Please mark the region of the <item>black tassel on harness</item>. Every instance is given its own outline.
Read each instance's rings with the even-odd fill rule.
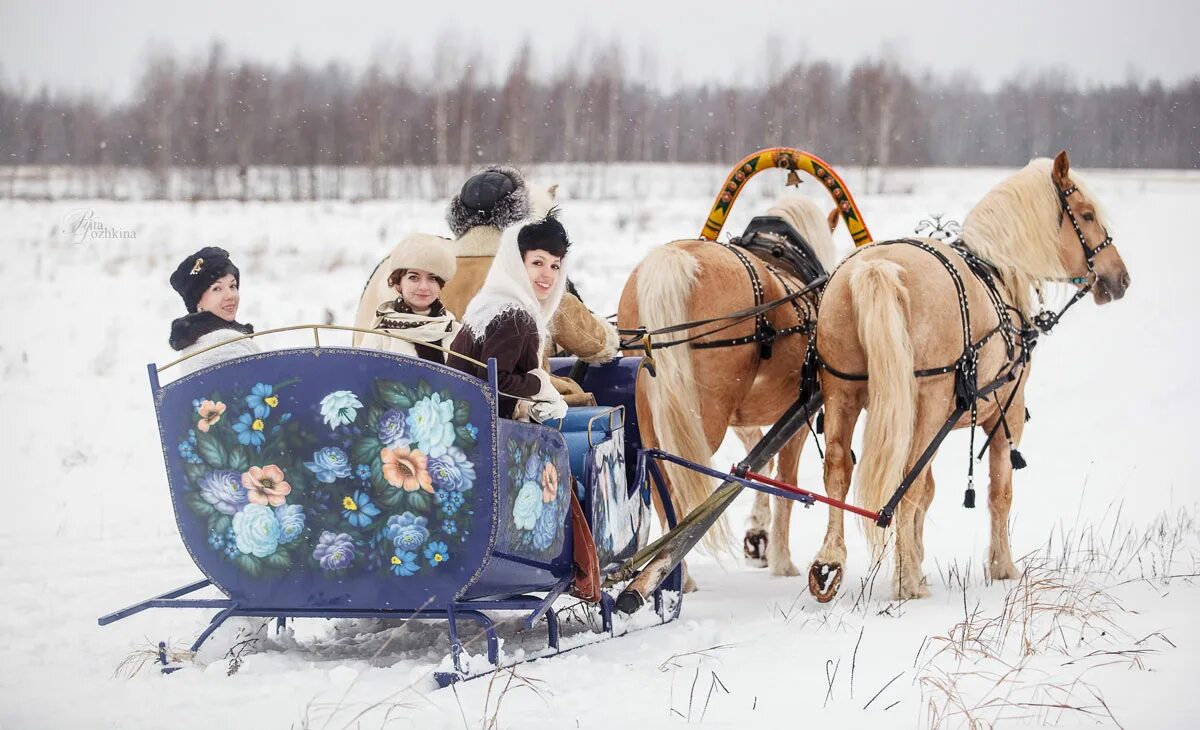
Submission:
[[[817,413],[814,431],[818,434],[824,434],[824,413],[823,409]]]
[[[1013,446],[1010,450],[1010,461],[1014,470],[1019,470],[1026,467],[1027,463],[1022,454]]]
[[[963,504],[964,508],[972,509],[975,508],[975,489],[972,487],[968,487],[965,492],[964,497],[964,502]]]

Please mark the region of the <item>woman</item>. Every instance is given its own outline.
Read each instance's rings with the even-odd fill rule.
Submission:
[[[541,353],[550,336],[549,325],[564,293],[566,281],[564,259],[570,244],[565,230],[553,208],[545,218],[510,228],[505,232],[483,286],[469,304],[463,319],[463,328],[451,345],[454,351],[484,363],[490,358],[496,358],[499,389],[503,394],[497,409],[501,418],[531,418],[539,422],[564,416],[567,405],[554,387],[547,372],[539,367]],[[449,365],[486,380],[486,369],[468,361],[452,357]],[[508,396],[526,398],[518,408],[516,399]]]
[[[388,265],[391,271],[387,283],[399,296],[394,300],[383,303],[376,310],[372,329],[401,336],[405,339],[379,334],[364,335],[360,346],[388,351],[419,358],[440,364],[446,364],[446,353],[440,348],[449,348],[460,328],[452,313],[448,312],[440,301],[441,290],[456,272],[456,260],[449,239],[426,234],[412,234],[401,241],[389,256]]]
[[[169,345],[184,356],[233,338],[254,332],[253,326],[236,322],[240,299],[240,272],[230,259],[227,251],[217,247],[205,247],[182,261],[170,278],[170,284],[182,298],[189,314],[172,322]],[[259,353],[261,349],[249,338],[206,351],[181,363],[177,371],[180,376],[235,357]]]

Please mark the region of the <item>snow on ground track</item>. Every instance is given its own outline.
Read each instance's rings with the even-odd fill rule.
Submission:
[[[809,599],[801,578],[774,578],[733,561],[693,560],[702,591],[686,598],[681,621],[522,667],[508,689],[481,679],[451,691],[431,692],[428,672],[447,649],[441,629],[303,621],[227,678],[225,661],[163,678],[146,670],[128,681],[111,678],[124,656],[163,638],[188,644],[207,616],[197,613],[150,612],[102,629],[95,617],[198,575],[175,534],[145,379],[145,362],[166,359],[166,326],[180,306],[165,280],[177,259],[206,243],[230,247],[244,274],[244,317],[260,327],[310,321],[348,321],[366,273],[405,229],[442,231],[440,202],[302,204],[43,202],[0,201],[0,357],[5,515],[0,527],[0,635],[7,650],[0,666],[0,727],[308,727],[381,726],[388,709],[401,726],[478,727],[495,714],[500,727],[610,726],[638,712],[650,727],[700,722],[736,727],[834,721],[852,728],[889,720],[903,727],[926,723],[959,700],[985,718],[1023,718],[1017,725],[1110,723],[1108,711],[1125,727],[1195,727],[1200,719],[1200,698],[1190,688],[1200,666],[1200,633],[1194,627],[1200,592],[1190,580],[1134,580],[1159,574],[1196,574],[1197,527],[1179,515],[1194,504],[1198,461],[1191,410],[1199,406],[1194,284],[1200,253],[1181,232],[1200,190],[1200,175],[1099,172],[1093,184],[1118,225],[1113,233],[1134,281],[1126,300],[1103,308],[1081,304],[1039,348],[1029,392],[1031,420],[1022,449],[1031,466],[1015,477],[1014,554],[1034,554],[1030,582],[985,585],[980,573],[987,540],[986,510],[962,511],[966,435],[948,438],[936,467],[939,491],[928,520],[926,569],[933,595],[926,601],[890,604],[881,578],[874,598],[854,603],[868,569],[859,531],[850,528],[850,563],[840,601],[824,607]],[[574,278],[597,311],[613,312],[623,279],[649,245],[697,233],[724,172],[704,168],[712,185],[696,185],[688,171],[638,170],[658,177],[639,199],[562,199],[577,246]],[[929,212],[959,217],[1005,170],[921,170],[890,173],[883,194],[858,196],[876,237],[905,235]],[[91,206],[107,225],[138,230],[137,240],[65,244],[55,234],[62,215],[79,206]],[[819,545],[826,513],[816,508],[794,512],[792,550],[802,568]],[[735,209],[732,232],[766,206],[758,186]],[[1035,611],[1028,622],[995,620],[1010,605],[1075,607],[1076,611]],[[820,466],[810,446],[802,467],[802,485],[819,485]],[[1069,544],[1067,563],[1090,568],[1085,575],[1050,571],[1063,554]],[[741,454],[731,439],[713,461],[725,466]],[[1021,657],[1022,635],[1042,639],[1039,653]],[[745,497],[734,508],[735,525],[749,512]],[[1005,682],[1001,660],[1022,668]],[[509,628],[509,647],[526,642]]]

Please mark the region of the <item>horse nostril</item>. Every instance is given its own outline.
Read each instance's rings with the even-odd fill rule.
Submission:
[[[1124,289],[1128,288],[1131,282],[1130,274],[1126,271],[1121,274],[1119,278],[1119,283],[1121,288]]]

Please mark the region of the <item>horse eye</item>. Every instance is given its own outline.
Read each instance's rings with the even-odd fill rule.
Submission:
[[[1093,222],[1095,219],[1095,215],[1090,212],[1083,215],[1083,219],[1088,222]]]

